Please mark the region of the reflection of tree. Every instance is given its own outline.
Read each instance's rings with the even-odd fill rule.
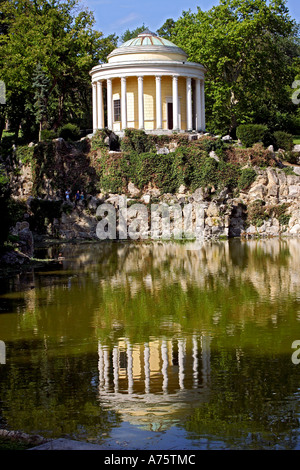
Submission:
[[[220,440],[229,448],[267,449],[276,446],[286,449],[293,449],[300,435],[298,418],[299,414],[299,406],[295,400],[291,398],[298,386],[297,378],[293,370],[289,356],[270,357],[268,362],[265,357],[245,353],[241,359],[237,361],[234,353],[222,351],[213,356],[211,363],[211,393],[209,403],[204,403],[195,409],[184,425],[191,438],[195,438],[195,435],[207,437],[208,441]]]
[[[186,424],[186,429],[198,435],[207,434],[226,439],[230,446],[249,438],[249,447],[264,446],[268,440],[278,441],[284,433],[288,440],[282,445],[293,447],[292,429],[297,427],[292,396],[297,389],[297,371],[285,355],[291,353],[291,334],[295,335],[299,330],[298,309],[300,245],[298,240],[281,241],[275,240],[248,242],[234,240],[230,242],[208,243],[195,250],[189,250],[187,245],[172,243],[105,243],[76,247],[69,245],[61,249],[65,260],[52,271],[39,271],[14,279],[5,293],[1,291],[0,302],[5,302],[7,314],[0,315],[1,338],[8,344],[8,365],[0,370],[0,407],[3,423],[25,430],[40,430],[44,435],[47,429],[60,436],[66,434],[84,438],[99,436],[101,432],[117,425],[119,416],[104,410],[98,402],[96,386],[92,385],[97,379],[97,354],[98,340],[108,350],[126,337],[132,346],[158,339],[185,338],[193,334],[210,336],[212,356],[210,400],[196,409]],[[257,433],[261,434],[261,443]]]
[[[14,429],[38,433],[48,437],[76,436],[76,439],[82,439],[97,438],[100,442],[102,434],[108,432],[120,422],[116,413],[104,409],[98,401],[97,396],[97,381],[98,377],[97,364],[97,355],[68,356],[51,357],[51,347],[47,350],[46,345],[39,342],[35,344],[23,342],[13,346],[20,354],[19,360],[1,371],[0,394],[2,403],[6,405],[1,411],[1,421],[5,427],[13,425]]]

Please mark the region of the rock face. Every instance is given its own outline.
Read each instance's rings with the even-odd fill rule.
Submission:
[[[16,226],[15,227],[11,229],[11,234],[17,237],[18,237],[18,242],[20,251],[24,254],[29,257],[33,257],[34,247],[34,242],[33,235],[30,229],[29,224],[28,222],[24,221],[22,222],[17,222]]]

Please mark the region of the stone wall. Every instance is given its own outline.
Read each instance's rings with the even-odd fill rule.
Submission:
[[[300,176],[287,174],[281,169],[266,168],[266,170],[258,169],[258,177],[248,190],[240,193],[238,197],[232,198],[226,188],[218,194],[212,194],[202,188],[190,193],[182,186],[177,194],[161,194],[157,188],[149,187],[141,193],[131,182],[128,189],[130,193],[126,194],[128,209],[128,226],[132,226],[133,222],[139,226],[137,231],[150,238],[152,235],[150,221],[150,207],[152,203],[165,204],[170,207],[180,205],[183,211],[187,205],[192,205],[192,221],[193,233],[202,238],[270,236],[289,236],[300,235]],[[82,205],[74,206],[71,214],[64,214],[60,220],[55,220],[58,237],[65,239],[97,239],[96,230],[97,225],[96,212],[97,207],[104,202],[113,206],[118,216],[119,194],[100,194],[89,198],[86,206]],[[262,210],[268,212],[268,217],[257,225],[251,224],[248,218],[248,210],[250,205],[257,201],[262,204]],[[149,220],[145,223],[134,204],[143,204],[148,212]],[[284,222],[278,217],[272,215],[272,209],[285,205],[285,215]],[[174,223],[171,215],[171,233],[173,233]],[[158,236],[164,236],[161,231]]]

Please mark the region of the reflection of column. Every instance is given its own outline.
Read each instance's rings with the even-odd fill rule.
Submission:
[[[127,94],[126,87],[126,77],[122,77],[121,80],[121,115],[122,129],[126,129],[127,127],[127,105],[126,92]]]
[[[102,129],[104,127],[103,118],[103,98],[102,85],[102,81],[98,81],[97,84],[97,103],[98,125],[98,129]]]
[[[179,385],[182,390],[184,387],[184,364],[185,352],[184,341],[182,340],[178,340],[178,355],[179,375]]]
[[[194,335],[192,339],[193,343],[193,388],[197,388],[198,386],[198,346],[197,337],[195,336]]]
[[[108,129],[112,130],[113,128],[113,123],[112,104],[112,81],[111,79],[107,79],[107,125]]]
[[[107,348],[105,348],[104,351],[104,378],[105,386],[104,384],[105,390],[106,391],[110,390],[109,389],[109,352]]]
[[[96,83],[93,83],[92,86],[92,98],[93,116],[93,131],[94,133],[97,129],[97,87]]]
[[[162,129],[162,109],[161,90],[161,76],[157,76],[155,77],[156,81],[156,128],[158,129]]]
[[[210,340],[211,340],[209,336],[203,336],[201,337],[202,351],[202,367],[203,381],[203,385],[207,385],[210,375]]]
[[[117,392],[118,392],[118,388],[119,370],[119,359],[118,350],[118,346],[114,346],[113,353],[113,367],[114,385],[114,391]]]
[[[178,78],[177,76],[173,76],[173,80],[172,82],[173,84],[172,89],[173,97],[172,95],[173,101],[173,128],[174,130],[178,130],[179,128],[178,115],[179,115],[178,90]]]
[[[98,363],[99,379],[99,383],[101,389],[102,387],[104,382],[103,373],[104,368],[103,355],[103,351],[101,343],[99,341],[98,346]]]
[[[187,130],[191,131],[193,127],[192,124],[192,87],[191,78],[187,77],[186,80],[186,89],[187,113]]]
[[[144,77],[140,76],[138,78],[138,115],[139,125],[139,129],[144,129],[144,103],[143,82],[143,78]]]
[[[163,386],[162,384],[163,391],[167,391],[168,381],[168,375],[167,371],[168,365],[167,343],[164,339],[162,342],[161,350],[162,360],[163,361],[162,368],[163,382]]]
[[[148,343],[147,342],[144,346],[144,362],[145,382],[145,393],[149,393],[150,389],[150,351]]]
[[[202,127],[201,116],[201,84],[200,79],[197,79],[195,80],[196,84],[196,130],[199,131],[200,131]]]
[[[128,366],[127,370],[128,378],[128,393],[130,394],[132,393],[133,385],[133,371],[132,367],[133,363],[132,356],[132,348],[128,340],[127,345],[127,362]]]

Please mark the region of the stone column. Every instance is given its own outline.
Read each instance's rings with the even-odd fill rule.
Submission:
[[[156,128],[158,129],[162,129],[162,106],[161,87],[161,76],[157,76],[155,77],[156,83]]]
[[[205,118],[205,85],[204,80],[201,80],[201,126],[203,133],[205,130],[206,125]]]
[[[121,121],[122,129],[126,129],[127,127],[127,107],[126,88],[126,77],[122,77],[121,80]]]
[[[196,129],[197,131],[201,131],[202,130],[201,113],[201,84],[200,79],[197,79],[195,80],[196,84]]]
[[[93,83],[92,86],[92,98],[93,116],[93,131],[94,133],[97,129],[97,87],[96,83]]]
[[[191,131],[193,127],[192,124],[192,87],[191,78],[187,77],[186,80],[186,92],[187,112],[187,130],[190,131]]]
[[[138,78],[138,115],[139,125],[139,129],[144,129],[144,105],[143,82],[143,78],[144,77],[140,76]]]
[[[112,81],[111,79],[107,79],[107,125],[108,129],[113,130],[113,122],[112,103]]]
[[[178,78],[177,76],[173,76],[173,81],[172,79],[173,86],[172,84],[173,104],[173,130],[179,130],[179,114],[179,109],[178,90]]]
[[[97,124],[98,129],[103,129],[104,127],[104,123],[103,104],[103,98],[102,85],[102,81],[98,81],[97,84],[97,104],[98,126]]]

